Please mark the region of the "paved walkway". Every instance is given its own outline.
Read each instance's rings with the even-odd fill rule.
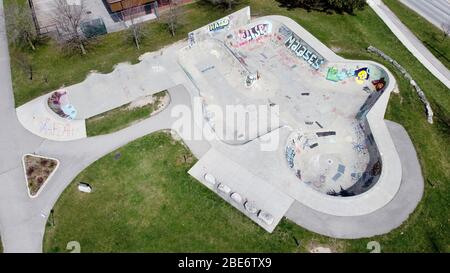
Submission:
[[[336,238],[353,239],[369,237],[384,234],[400,226],[409,216],[414,210],[422,197],[424,189],[423,179],[421,169],[415,149],[405,129],[399,124],[386,120],[386,124],[394,142],[401,161],[403,173],[401,186],[394,198],[385,206],[378,210],[370,214],[354,217],[340,217],[322,213],[313,210],[299,202],[295,202],[287,213],[286,217],[302,227],[320,234]]]
[[[175,119],[171,113],[173,108],[178,105],[191,106],[191,96],[183,86],[178,85],[168,90],[171,97],[171,104],[165,110],[149,119],[143,121],[113,134],[83,139],[75,141],[61,142],[43,139],[31,133],[20,124],[16,116],[11,79],[9,54],[5,32],[4,20],[0,19],[0,123],[3,127],[0,131],[0,151],[2,159],[0,163],[0,231],[4,252],[41,252],[43,236],[48,215],[61,193],[76,175],[102,156],[138,138],[162,129],[169,129]],[[24,153],[35,153],[60,159],[60,167],[51,180],[45,187],[38,198],[30,199],[27,194],[26,184],[24,180],[21,158]],[[210,147],[208,142],[200,141],[184,141],[197,157],[201,157]],[[3,18],[3,0],[0,0],[0,18]]]
[[[421,42],[399,19],[381,0],[367,0],[367,2],[370,6],[404,45],[427,69],[450,90],[450,72]]]
[[[128,63],[119,63],[112,72],[107,74],[97,73],[91,73],[84,81],[64,88],[70,102],[78,112],[76,118],[72,120],[61,118],[50,109],[46,101],[51,94],[43,95],[17,108],[17,115],[21,124],[32,133],[43,138],[58,141],[68,141],[86,138],[85,119],[92,117],[123,105],[140,98],[154,94],[180,84],[186,84],[190,81],[177,63],[177,51],[186,44],[176,43],[159,51],[142,55],[139,63],[132,65]]]
[[[79,173],[95,161],[110,152],[134,140],[153,132],[165,129],[170,129],[170,125],[174,123],[175,119],[171,113],[174,106],[181,105],[190,106],[190,95],[183,86],[177,86],[168,90],[171,97],[171,104],[160,113],[148,119],[113,134],[67,142],[61,142],[46,140],[37,142],[26,151],[13,151],[8,158],[16,158],[14,167],[0,175],[0,225],[5,252],[42,252],[42,241],[45,230],[45,224],[50,211],[62,192]],[[50,182],[45,187],[38,198],[30,199],[27,195],[20,158],[23,152],[33,152],[37,154],[58,158],[60,162],[60,166]],[[185,142],[197,157],[201,157],[210,148],[208,142],[202,141]],[[1,139],[11,138],[10,131],[5,134],[0,135]],[[21,132],[27,135],[31,135],[27,132]],[[26,144],[19,141],[18,144]],[[14,204],[13,208],[10,204]]]

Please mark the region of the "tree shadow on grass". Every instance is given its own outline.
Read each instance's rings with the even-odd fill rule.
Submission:
[[[328,14],[342,14],[355,15],[355,10],[360,10],[365,9],[366,5],[365,1],[355,1],[353,5],[347,4],[331,4],[329,0],[276,0],[279,4],[279,6],[286,9],[291,10],[298,8],[303,9],[309,12],[314,11],[322,12]]]
[[[218,4],[213,4],[211,1],[207,0],[200,0],[195,3],[198,7],[204,8],[207,12],[208,10],[219,11],[230,11],[227,1],[224,1]],[[238,0],[238,1],[233,2],[231,11],[236,9],[239,8],[250,5],[250,1],[248,0]]]

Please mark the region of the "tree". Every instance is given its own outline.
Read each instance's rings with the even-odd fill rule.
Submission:
[[[86,20],[87,13],[85,5],[85,0],[80,0],[80,5],[73,5],[69,4],[66,0],[55,0],[55,14],[54,18],[58,28],[60,32],[60,42],[65,46],[69,48],[79,48],[84,56],[86,54],[85,43],[87,39],[83,34],[80,29],[81,24]]]
[[[310,10],[312,9],[324,11],[333,10],[340,12],[344,12],[343,11],[351,13],[357,9],[363,9],[366,3],[366,0],[278,0],[282,5],[290,8],[294,8],[298,7],[303,8]]]
[[[13,1],[6,6],[4,11],[7,31],[8,39],[10,43],[18,47],[26,46],[30,48],[31,50],[35,51],[35,44],[38,39],[38,36],[33,19],[31,10],[28,5],[24,4],[20,4],[15,1]]]
[[[361,9],[365,7],[366,1],[364,0],[327,0],[327,3],[330,8],[340,11],[343,11],[352,12],[357,9]]]
[[[123,3],[124,11],[122,12],[123,20],[127,22],[128,26],[129,33],[137,49],[140,50],[140,42],[144,34],[143,31],[142,23],[140,19],[141,11],[145,11],[141,5],[141,0],[129,0],[124,2]]]
[[[204,0],[214,5],[216,5],[226,7],[230,10],[241,1],[239,0]]]
[[[181,11],[180,12],[180,7],[181,1],[179,0],[169,0],[169,9],[167,15],[167,24],[172,36],[176,36],[176,31],[179,26],[179,19]]]

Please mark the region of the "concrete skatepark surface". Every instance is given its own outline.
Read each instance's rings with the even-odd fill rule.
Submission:
[[[200,161],[203,174],[196,165],[190,173],[206,185],[204,174],[217,175],[219,186],[233,184],[236,179],[250,185],[252,189],[263,188],[269,183],[290,198],[322,213],[339,216],[359,216],[369,214],[385,206],[396,195],[401,183],[401,162],[383,119],[390,93],[396,86],[395,79],[385,67],[370,61],[350,61],[337,56],[288,17],[268,16],[249,21],[251,16],[247,16],[248,21],[232,18],[223,18],[205,28],[194,31],[189,36],[189,46],[179,51],[179,62],[197,89],[202,100],[205,120],[223,145],[212,145],[223,156]],[[251,128],[251,124],[260,122],[248,109],[249,104],[270,107],[279,106],[278,123],[260,128]],[[239,120],[227,120],[228,115],[219,115],[230,105],[243,105]],[[241,167],[241,172],[233,172],[232,178],[224,177],[216,167],[225,168],[236,163]],[[262,138],[268,138],[277,143],[270,151],[261,149]],[[274,219],[281,219],[277,213],[281,211],[274,200],[271,213]],[[265,181],[254,179],[244,174],[248,171]],[[274,227],[254,221],[269,230]],[[242,206],[240,210],[252,219]],[[252,77],[256,80],[247,84]],[[382,80],[382,86],[376,86]],[[213,107],[221,111],[212,111]],[[228,163],[223,157],[233,162]]]
[[[171,129],[178,118],[173,114],[177,105],[195,110],[193,99],[200,91],[181,65],[176,65],[179,60],[177,52],[190,42],[182,42],[143,57],[142,62],[137,66],[126,65],[111,74],[94,76],[105,85],[92,86],[89,77],[85,82],[68,88],[71,101],[79,111],[79,120],[69,120],[65,122],[81,122],[85,118],[121,105],[136,96],[143,95],[138,87],[145,84],[144,94],[156,93],[161,87],[168,88],[172,103],[159,114],[113,134],[90,138],[81,136],[77,139],[55,139],[51,136],[37,134],[30,118],[26,118],[27,114],[47,116],[55,114],[42,107],[41,113],[36,113],[36,102],[40,101],[45,104],[50,93],[17,109],[17,115],[24,116],[17,119],[13,101],[8,49],[4,32],[4,21],[0,19],[0,89],[5,91],[0,93],[0,116],[7,129],[0,132],[2,158],[0,166],[0,224],[1,236],[5,252],[41,252],[45,226],[49,213],[59,196],[76,175],[100,157],[144,135],[163,129]],[[359,201],[354,197],[336,197],[325,194],[299,182],[294,173],[288,166],[284,154],[287,139],[291,130],[286,126],[273,131],[282,131],[279,148],[268,154],[269,161],[262,161],[270,165],[271,155],[284,156],[273,164],[285,173],[288,182],[282,181],[278,184],[266,178],[264,171],[269,174],[271,170],[251,169],[256,160],[247,160],[243,155],[258,157],[258,153],[251,154],[244,149],[253,149],[263,139],[259,137],[240,145],[230,145],[218,138],[210,140],[182,138],[200,162],[190,172],[203,183],[204,168],[220,168],[221,172],[226,174],[226,165],[234,169],[234,183],[224,175],[217,175],[222,182],[228,183],[245,198],[251,199],[257,207],[271,213],[274,218],[273,223],[266,226],[246,208],[233,204],[268,231],[272,231],[280,219],[285,216],[313,231],[327,235],[334,234],[338,237],[355,238],[371,236],[389,231],[401,224],[418,203],[423,189],[423,179],[416,173],[417,184],[413,187],[401,180],[401,166],[393,165],[397,172],[384,165],[378,183],[367,192],[361,195]],[[414,148],[404,133],[396,134],[400,127],[394,125],[387,127],[383,119],[385,109],[390,93],[385,91],[366,115],[382,160],[397,162],[399,145],[411,154],[415,155]],[[56,158],[60,161],[60,168],[38,197],[32,200],[28,197],[21,164],[21,156],[26,153],[34,153]],[[303,29],[288,19],[277,16],[269,19],[284,20],[284,24],[309,43],[309,45],[327,59],[337,62],[343,61]],[[159,83],[141,81],[130,78],[121,78],[122,85],[109,85],[103,80],[114,75],[129,75],[126,70],[141,67],[135,72],[150,75],[172,69],[169,77],[163,78]],[[342,208],[343,216],[337,216],[331,220],[320,216],[337,205]],[[371,225],[362,232],[357,225],[347,224],[349,219],[370,220]],[[376,213],[390,207],[395,207],[397,212],[380,219]],[[153,70],[150,65],[145,64],[147,58],[161,58],[157,69]],[[398,189],[416,192],[414,200],[396,193]],[[93,97],[100,105],[84,108],[83,102]],[[201,131],[200,121],[192,119],[188,120],[194,131]],[[288,192],[289,180],[302,189],[293,194]],[[334,226],[351,226],[347,233],[333,232]],[[391,179],[399,184],[386,189],[386,179]],[[217,165],[216,159],[229,161],[223,168]],[[306,221],[296,216],[311,214]],[[358,202],[368,202],[370,206],[359,206]],[[128,90],[136,90],[129,93],[134,95],[126,96]],[[344,214],[354,213],[356,207],[356,215],[349,216]],[[419,162],[406,163],[402,161],[402,166]],[[232,203],[230,197],[221,197]],[[0,0],[0,15],[2,11],[2,0]],[[392,88],[390,81],[385,89]],[[371,195],[376,199],[372,204]],[[301,210],[295,208],[300,204]],[[178,132],[182,137],[184,132]],[[235,155],[242,156],[240,160]],[[281,198],[282,202],[275,204]],[[354,211],[349,211],[351,205]]]

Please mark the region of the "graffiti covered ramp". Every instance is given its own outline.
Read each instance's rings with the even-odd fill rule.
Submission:
[[[386,106],[390,93],[396,85],[395,80],[388,70],[381,65],[370,61],[354,61],[342,59],[293,21],[286,17],[271,16],[250,20],[249,9],[244,9],[189,34],[189,46],[179,51],[179,63],[195,86],[203,102],[203,121],[215,133],[220,141],[217,148],[222,151],[241,167],[256,175],[288,196],[315,210],[332,215],[347,216],[365,215],[383,207],[395,196],[401,181],[400,161],[383,119]],[[261,121],[258,110],[264,109],[269,112],[276,108],[277,122],[262,126],[253,126]],[[277,140],[271,151],[261,151],[261,146],[251,144],[259,138],[266,135]],[[204,174],[199,174],[197,167],[195,176],[200,180],[207,173],[214,177],[214,163],[207,164],[201,159]],[[234,108],[237,117],[230,122],[226,113],[229,106],[243,106]],[[244,185],[249,181],[241,180]]]

